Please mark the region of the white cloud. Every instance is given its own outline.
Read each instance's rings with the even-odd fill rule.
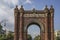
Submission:
[[[14,24],[14,16],[13,16],[13,9],[10,8],[7,6],[3,4],[0,4],[0,21],[1,21],[5,19],[8,20],[8,21],[5,22],[8,22],[8,24],[7,24],[8,26],[4,27],[3,29],[5,28],[5,29],[8,29],[13,31],[13,24]],[[8,24],[10,24],[8,25]],[[10,26],[9,26],[10,25]]]
[[[39,35],[40,35],[40,28],[36,25],[30,25],[28,29],[28,35],[29,33],[32,37],[33,38],[34,38]]]
[[[26,3],[30,3],[31,5],[31,1],[30,0],[26,0]]]
[[[12,16],[13,12],[12,12],[12,9],[8,8],[7,6],[4,6],[4,5],[0,5],[0,19],[2,17],[2,18],[8,18],[9,17]],[[3,17],[4,16],[4,17]]]
[[[31,0],[26,0],[24,4],[28,4],[26,3],[31,4],[32,4]]]
[[[14,30],[12,28],[14,24],[14,10],[13,11],[14,7],[12,9],[9,6],[13,6],[11,4],[13,4],[14,6],[17,5],[20,6],[20,5],[18,5],[18,0],[0,0],[0,21],[1,21],[5,19],[8,20],[7,22],[9,23],[7,25],[8,25],[7,29],[9,29],[9,30]],[[31,4],[32,3],[31,0],[26,0],[26,1],[23,1],[23,0],[20,1],[23,1],[22,3],[25,3],[26,5],[28,3]],[[8,5],[10,5],[8,6]]]
[[[0,18],[3,19],[2,17],[4,17],[5,18],[7,14],[6,9],[7,8],[3,5],[0,5]]]
[[[4,0],[5,3],[11,4],[15,5],[18,4],[18,0]]]

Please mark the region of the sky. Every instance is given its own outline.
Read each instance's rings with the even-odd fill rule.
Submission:
[[[28,29],[28,34],[29,34],[33,37],[31,38],[36,38],[34,37],[40,35],[40,29],[38,25],[33,24],[29,26]]]
[[[32,8],[38,9],[37,10],[41,10],[41,9],[44,9],[45,5],[47,5],[49,9],[50,8],[50,5],[53,5],[53,7],[54,7],[55,11],[54,11],[54,30],[60,30],[60,0],[0,0],[0,22],[2,22],[2,25],[3,25],[3,29],[7,29],[8,30],[14,31],[14,9],[16,5],[18,5],[19,9],[22,4],[25,10],[32,10]],[[6,22],[6,26],[4,26],[4,22]],[[33,28],[32,29],[30,28],[32,30]],[[3,22],[2,21],[3,21]],[[36,27],[35,27],[36,28]],[[38,29],[38,28],[37,28]],[[38,30],[37,31],[38,31]]]

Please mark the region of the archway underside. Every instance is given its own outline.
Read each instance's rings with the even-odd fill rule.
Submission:
[[[34,25],[33,24],[38,26],[40,30],[40,40],[45,40],[43,39],[42,38],[43,34],[44,35],[42,31],[42,29],[40,25],[40,24],[33,22],[29,24],[28,24],[26,28],[26,35],[25,36],[29,35],[27,34],[27,30],[30,25]],[[27,36],[26,39],[27,40]],[[43,28],[44,30],[44,27]]]
[[[26,30],[27,32],[27,40],[30,40],[28,39],[33,40],[35,39],[36,40],[36,38],[38,35],[40,40],[41,39],[40,35],[41,33],[40,26],[39,25],[35,23],[32,23],[28,25]],[[30,39],[29,37],[30,34]],[[38,39],[37,38],[37,40],[38,40]]]
[[[28,19],[24,20],[24,31],[25,35],[24,33],[24,39],[27,40],[27,29],[30,25],[34,24],[38,25],[40,29],[40,32],[41,36],[40,34],[41,38],[40,36],[41,40],[45,40],[45,34],[46,36],[45,32],[45,28],[43,24],[43,23],[40,22],[40,20],[39,18],[37,22],[36,19],[29,19],[27,20]],[[29,20],[29,21],[28,22],[28,20]],[[33,22],[33,20],[34,20],[34,21]],[[43,39],[43,37],[44,37],[44,38]]]

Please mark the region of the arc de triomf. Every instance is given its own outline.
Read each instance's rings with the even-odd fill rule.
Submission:
[[[15,35],[14,36],[14,40],[27,40],[27,30],[29,26],[29,25],[34,24],[38,25],[40,29],[41,34],[40,32],[40,34],[41,38],[40,36],[41,40],[54,40],[54,9],[52,5],[51,6],[49,9],[46,5],[45,8],[42,10],[37,10],[34,8],[31,10],[24,10],[23,6],[21,5],[20,9],[19,10],[17,5],[16,8],[14,10],[15,24],[14,31]]]

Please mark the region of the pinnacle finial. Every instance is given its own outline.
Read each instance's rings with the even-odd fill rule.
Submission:
[[[44,7],[47,8],[47,5]]]
[[[53,13],[54,11],[53,5],[51,5],[50,8],[50,12]]]
[[[44,12],[48,13],[49,11],[48,7],[47,6],[46,4],[44,11]]]
[[[21,8],[23,8],[23,5],[21,5]]]
[[[54,10],[53,5],[51,5],[50,8],[52,10]]]
[[[32,9],[35,10],[35,8]]]
[[[14,10],[18,10],[18,6],[17,4]]]
[[[21,4],[20,11],[21,13],[24,12],[23,4],[22,6]]]
[[[53,5],[51,5],[51,8],[53,8]]]
[[[32,12],[36,12],[35,8],[33,8]]]
[[[45,7],[45,10],[48,10],[47,4]]]
[[[17,4],[14,10],[14,16],[17,16],[18,12],[18,6]]]
[[[14,11],[18,10],[18,6],[17,4],[14,10],[16,10]]]
[[[16,8],[18,8],[18,5],[16,5]]]

